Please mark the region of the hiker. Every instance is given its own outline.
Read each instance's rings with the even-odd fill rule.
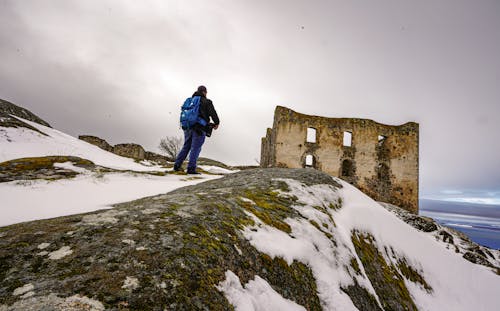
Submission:
[[[175,161],[174,167],[174,171],[181,171],[181,167],[189,152],[189,160],[187,170],[187,174],[201,174],[196,171],[196,163],[206,136],[210,137],[213,129],[217,129],[219,125],[219,119],[211,100],[207,98],[207,88],[203,85],[198,87],[197,91],[189,98],[185,102],[182,108],[181,117],[181,125],[184,132],[184,144]],[[195,120],[193,121],[189,121],[190,118]],[[210,123],[210,118],[214,122]],[[195,115],[188,115],[190,114],[197,114]]]

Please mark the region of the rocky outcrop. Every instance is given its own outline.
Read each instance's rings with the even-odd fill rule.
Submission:
[[[0,99],[0,127],[22,127],[30,129],[38,132],[45,135],[44,133],[30,125],[16,118],[19,117],[29,121],[35,122],[44,126],[51,127],[48,123],[37,116],[28,110],[13,104],[13,103]]]
[[[141,145],[130,143],[122,144],[118,144],[114,146],[110,145],[107,141],[101,138],[95,136],[87,135],[80,135],[79,138],[80,139],[96,146],[102,149],[116,154],[122,156],[132,158],[139,161],[144,160],[152,161],[156,162],[160,164],[167,164],[168,158],[162,155],[152,152],[145,151],[145,150]]]
[[[11,306],[8,310],[26,310],[25,298],[29,300],[29,306],[35,310],[48,306],[49,297],[68,297],[78,295],[91,298],[111,310],[231,310],[232,306],[215,286],[224,280],[226,270],[234,271],[245,284],[257,275],[269,281],[277,292],[311,310],[321,310],[315,282],[310,269],[300,261],[289,265],[281,258],[272,258],[258,251],[241,235],[240,228],[254,223],[241,196],[253,194],[268,202],[267,208],[251,207],[270,223],[282,224],[283,211],[278,207],[292,204],[294,199],[279,198],[272,192],[287,187],[274,177],[295,178],[307,184],[326,183],[335,184],[331,177],[309,170],[294,171],[266,169],[233,174],[221,179],[174,191],[168,194],[121,204],[110,210],[25,223],[0,228],[0,305]],[[290,209],[287,216],[299,217],[298,213]]]
[[[497,263],[497,260],[488,248],[477,244],[470,240],[470,238],[461,232],[441,225],[431,218],[413,214],[403,209],[388,203],[378,202],[384,207],[392,212],[399,218],[418,230],[429,233],[435,236],[435,238],[445,244],[449,248],[453,249],[457,253],[461,253],[463,258],[473,263],[483,265],[495,269],[500,276],[500,267]]]
[[[32,180],[37,179],[54,180],[75,177],[78,173],[71,169],[55,165],[58,163],[70,163],[75,166],[86,169],[91,169],[95,167],[93,162],[78,157],[70,156],[48,156],[46,157],[37,157],[17,159],[0,163],[0,182],[6,182],[18,180]]]
[[[341,200],[323,202],[309,211],[329,217],[329,223],[317,223],[292,206],[305,205],[291,189],[287,180],[293,180],[310,192],[315,187],[334,192],[343,187],[334,178],[316,170],[271,168],[249,170],[227,175],[223,178],[178,189],[169,193],[116,205],[112,209],[83,214],[18,224],[0,228],[0,310],[57,310],[58,306],[77,302],[83,305],[72,310],[104,309],[117,310],[233,310],[219,286],[226,279],[227,271],[232,271],[244,285],[258,277],[266,281],[279,295],[309,310],[322,310],[325,297],[318,294],[317,276],[309,265],[297,260],[290,261],[278,256],[274,258],[257,249],[246,234],[265,229],[292,240],[299,239],[299,235],[315,232],[323,235],[333,247],[320,256],[331,256],[332,264],[345,273],[340,289],[359,310],[416,310],[416,305],[407,285],[422,288],[422,295],[434,293],[422,269],[414,265],[418,258],[406,259],[389,247],[382,246],[372,233],[357,230],[332,236],[328,228],[340,226],[333,211],[344,208]],[[308,225],[306,232],[292,231],[292,225],[300,222]],[[354,251],[346,252],[346,243],[353,243]],[[318,249],[318,245],[311,245],[311,250]]]
[[[102,149],[111,152],[113,152],[113,147],[105,140],[95,136],[87,135],[80,135],[78,138],[81,140],[85,141],[96,146],[97,146]]]
[[[146,151],[145,154],[145,160],[156,162],[160,164],[165,165],[168,161],[169,159],[166,157],[162,155],[152,152]]]
[[[114,153],[121,156],[132,158],[138,160],[144,160],[145,158],[145,151],[143,147],[137,144],[129,143],[125,143],[127,144],[118,144],[113,147],[113,153]]]

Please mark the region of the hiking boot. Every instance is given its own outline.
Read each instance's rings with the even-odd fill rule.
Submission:
[[[187,174],[192,175],[200,175],[202,174],[194,170],[189,170],[188,169]]]
[[[174,164],[173,170],[177,172],[183,171],[181,170],[183,169],[179,166],[175,166]]]

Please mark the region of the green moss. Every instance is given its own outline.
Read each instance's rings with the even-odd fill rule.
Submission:
[[[387,310],[417,310],[417,309],[405,284],[403,278],[398,272],[397,268],[393,265],[387,263],[382,255],[377,249],[375,239],[369,234],[365,234],[357,232],[353,232],[352,237],[352,241],[366,273],[372,284],[379,298],[383,308]]]
[[[0,163],[0,171],[7,170],[17,172],[28,171],[33,170],[44,169],[48,169],[52,168],[55,163],[73,162],[76,166],[92,166],[95,164],[88,160],[82,159],[77,157],[67,156],[49,156],[45,157],[40,157],[22,158],[8,161]]]
[[[433,291],[432,288],[418,272],[409,265],[408,264],[406,258],[402,258],[404,259],[399,259],[397,263],[397,266],[402,275],[408,280],[409,280],[414,283],[417,283],[421,285],[430,293]]]
[[[351,258],[350,263],[350,265],[355,271],[358,275],[361,275],[361,271],[357,261],[355,258]]]
[[[266,224],[288,233],[291,233],[291,228],[284,220],[292,215],[293,211],[290,206],[296,203],[297,199],[296,197],[292,197],[280,195],[280,192],[270,189],[265,190],[261,189],[244,190],[243,196],[253,201],[255,204],[241,200],[237,202],[240,206],[251,212]],[[285,189],[286,182],[281,187]]]

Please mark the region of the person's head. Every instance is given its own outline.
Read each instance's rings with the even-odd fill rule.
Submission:
[[[207,93],[207,88],[204,86],[202,85],[198,87],[197,91],[205,95],[206,97]]]

